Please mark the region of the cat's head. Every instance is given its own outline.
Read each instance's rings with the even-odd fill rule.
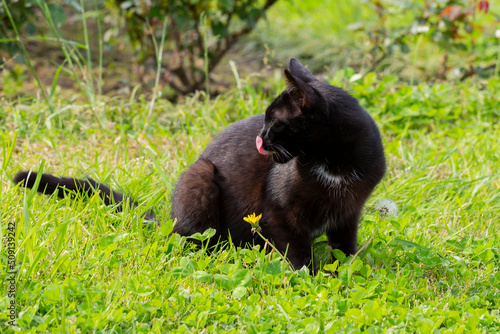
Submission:
[[[324,110],[326,107],[325,101],[320,92],[316,91],[313,87],[318,83],[322,85],[300,62],[293,58],[289,61],[289,69],[285,69],[284,73],[288,82],[288,88],[277,97],[268,107],[265,114],[265,123],[260,135],[256,139],[256,145],[259,152],[264,155],[272,154],[274,160],[279,163],[285,163],[302,153],[310,135],[311,130],[321,124],[327,123],[326,114]]]
[[[287,89],[278,96],[268,107],[265,114],[265,123],[260,135],[256,139],[257,150],[263,155],[272,154],[273,159],[279,163],[285,163],[299,155],[321,156],[333,146],[339,147],[348,142],[357,140],[363,136],[372,121],[368,114],[350,94],[340,88],[323,83],[317,79],[297,59],[291,58],[289,64],[289,68],[284,71],[288,84]]]

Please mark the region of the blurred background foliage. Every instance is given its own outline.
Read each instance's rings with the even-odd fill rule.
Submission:
[[[371,72],[396,75],[403,81],[413,84],[446,80],[462,81],[468,78],[486,78],[498,75],[500,55],[500,1],[453,0],[342,0],[338,1],[318,0],[105,0],[0,0],[0,94],[8,97],[30,95],[39,90],[48,100],[62,88],[69,93],[81,88],[90,101],[100,94],[150,94],[154,92],[172,99],[201,90],[216,94],[232,86],[237,75],[262,73],[265,77],[273,69],[286,66],[287,58],[294,57],[300,59],[313,71],[333,76],[340,69],[350,68],[353,73],[351,81],[359,80]]]

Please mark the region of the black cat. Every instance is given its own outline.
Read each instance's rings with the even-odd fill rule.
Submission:
[[[274,242],[279,251],[285,252],[295,268],[310,264],[312,240],[323,233],[327,234],[330,245],[349,255],[355,253],[358,224],[364,203],[385,174],[385,156],[380,134],[374,121],[353,96],[343,90],[320,82],[297,60],[291,59],[285,74],[290,86],[270,104],[265,114],[248,118],[230,126],[216,137],[199,158],[179,179],[172,198],[172,218],[177,219],[172,232],[187,236],[211,228],[217,230],[214,240],[230,238],[237,245],[263,244],[261,238],[251,232],[251,226],[242,218],[252,213],[262,214],[261,226],[263,235]],[[121,202],[124,196],[92,181],[42,175],[38,190],[52,194],[59,186],[75,191],[93,192],[98,188],[106,203]],[[36,174],[32,173],[27,182],[28,172],[19,172],[13,182],[22,182],[29,187],[33,186]],[[155,220],[151,213],[146,213],[145,220]],[[60,191],[58,196],[64,196],[64,191]]]

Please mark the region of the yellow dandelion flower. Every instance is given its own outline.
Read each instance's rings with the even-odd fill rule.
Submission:
[[[262,217],[262,213],[256,217],[255,212],[243,218],[243,220],[250,224],[253,227],[257,227],[259,226],[259,222]]]
[[[242,219],[249,223],[250,223],[252,227],[252,230],[256,229],[260,230],[259,223],[262,217],[262,213],[257,216],[253,213]]]

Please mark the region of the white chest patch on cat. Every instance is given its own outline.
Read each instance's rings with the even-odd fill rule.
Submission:
[[[326,187],[331,188],[341,188],[349,185],[356,181],[360,181],[361,179],[360,175],[357,171],[353,170],[350,174],[346,175],[338,175],[334,174],[327,170],[326,166],[322,165],[318,165],[313,168],[312,171],[315,175],[320,183]]]

